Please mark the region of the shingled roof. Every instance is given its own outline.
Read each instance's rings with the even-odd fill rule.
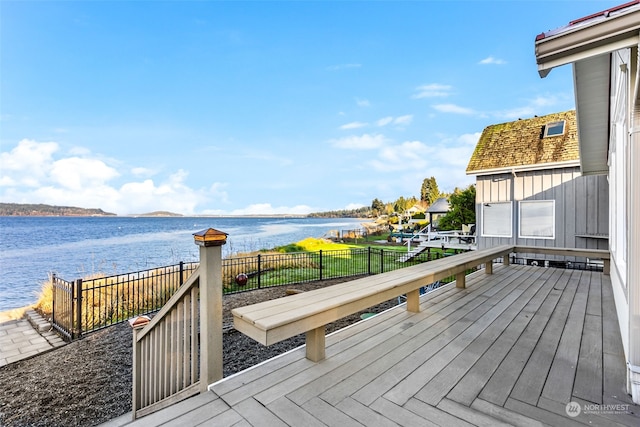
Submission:
[[[579,156],[576,117],[575,110],[564,112],[488,126],[484,130],[477,144],[466,170],[467,174],[479,174],[485,172],[498,172],[502,171],[556,167],[571,162],[579,163]],[[543,137],[546,124],[565,121],[564,134],[555,136]]]

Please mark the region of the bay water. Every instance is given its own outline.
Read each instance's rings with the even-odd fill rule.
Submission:
[[[333,230],[347,230],[360,229],[362,219],[327,218],[249,217],[0,217],[0,312],[29,305],[37,300],[40,289],[52,273],[68,281],[97,274],[110,275],[139,271],[184,262],[198,261],[199,249],[194,243],[193,233],[210,228],[216,229],[228,234],[227,244],[223,248],[223,257],[232,254],[271,248],[297,242],[308,237],[322,237]]]

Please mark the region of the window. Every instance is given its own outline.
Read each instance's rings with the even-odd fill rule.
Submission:
[[[560,121],[556,122],[548,123],[545,127],[543,136],[544,138],[562,135],[564,134],[565,121]]]
[[[520,201],[519,206],[520,211],[519,214],[520,222],[519,235],[520,238],[555,239],[555,201],[551,200],[542,200],[540,201]]]
[[[499,203],[484,203],[482,206],[482,235],[489,237],[512,237],[512,206],[511,202],[503,202]]]

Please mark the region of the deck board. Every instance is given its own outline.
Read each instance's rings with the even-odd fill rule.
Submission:
[[[632,404],[624,390],[625,366],[610,281],[603,273],[527,266],[496,266],[492,275],[477,272],[467,277],[467,289],[461,289],[449,284],[421,297],[421,312],[411,313],[399,306],[327,336],[327,358],[316,364],[306,359],[304,346],[211,385],[211,392],[196,396],[131,423],[132,426],[162,425],[261,426],[396,426],[481,426],[514,425],[531,426],[640,425],[640,406]],[[597,402],[629,405],[630,414],[581,414],[572,419],[565,411],[569,400],[584,405]]]
[[[505,331],[456,384],[447,396],[451,400],[470,406],[498,368],[500,364],[507,356],[523,333],[529,326],[544,303],[550,301],[548,298],[553,289],[554,281],[546,280],[544,285],[509,325]],[[542,278],[551,276],[552,272],[547,270]],[[502,377],[496,375],[496,381]],[[557,270],[552,274],[558,274]]]
[[[587,306],[588,296],[588,292],[576,292],[564,329],[559,343],[546,381],[542,393],[543,397],[560,402],[566,402],[570,400],[572,392],[579,357],[582,334]],[[585,291],[589,289],[589,280],[585,284]]]
[[[491,346],[514,321],[517,316],[539,291],[544,283],[534,281],[535,276],[519,287],[528,286],[524,292],[497,318],[451,361],[447,363],[445,367],[417,393],[415,397],[434,406],[458,383]]]
[[[578,284],[578,280],[571,280],[574,277],[570,277],[570,280],[549,320],[544,331],[513,389],[511,395],[515,399],[534,405],[535,406],[543,388],[560,342],[565,325],[567,321]]]

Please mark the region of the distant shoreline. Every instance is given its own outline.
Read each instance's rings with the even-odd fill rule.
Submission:
[[[108,214],[103,215],[95,214],[46,214],[31,214],[27,215],[21,214],[10,215],[0,214],[0,217],[60,217],[87,218],[96,217],[119,218],[192,218],[316,218],[308,215],[284,214],[268,214],[246,215],[181,215],[177,214],[171,215],[137,214],[124,215]],[[357,217],[321,217],[324,218],[340,218],[357,219]]]
[[[136,214],[118,215],[114,213],[106,212],[101,209],[93,209],[64,206],[55,206],[43,204],[32,204],[0,203],[0,217],[93,217],[107,217],[134,218],[138,217],[147,218],[169,218],[173,217],[178,218],[354,218],[363,218],[357,215],[347,216],[338,214],[332,215],[333,211],[320,213],[302,214],[293,214],[289,213],[279,214],[251,214],[243,215],[213,214],[187,215],[166,211],[159,211]]]

